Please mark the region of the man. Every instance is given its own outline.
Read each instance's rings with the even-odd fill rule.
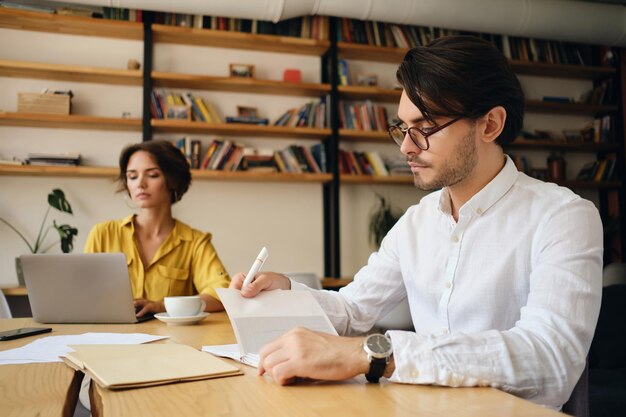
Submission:
[[[595,206],[565,188],[535,180],[517,171],[511,159],[503,153],[503,147],[515,138],[522,126],[524,99],[519,83],[502,54],[491,44],[474,37],[448,37],[408,51],[396,75],[404,89],[397,114],[402,123],[388,130],[410,165],[417,188],[435,191],[407,210],[351,284],[337,292],[312,291],[340,335],[364,333],[381,317],[407,296],[416,332],[394,331],[370,340],[363,337],[332,336],[298,328],[263,347],[260,353],[260,374],[267,373],[279,384],[288,384],[298,377],[333,380],[349,378],[364,373],[374,382],[382,375],[395,382],[455,386],[492,386],[556,409],[567,400],[583,370],[599,312],[601,288],[602,251],[602,226]],[[295,289],[300,285],[277,273],[261,273],[241,293],[251,298],[262,290]],[[244,274],[237,274],[231,286],[240,289]]]

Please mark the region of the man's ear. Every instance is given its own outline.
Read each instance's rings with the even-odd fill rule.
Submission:
[[[494,142],[499,136],[504,128],[506,120],[506,110],[501,106],[496,106],[489,111],[482,119],[482,123],[479,124],[480,128],[480,137],[483,142]]]

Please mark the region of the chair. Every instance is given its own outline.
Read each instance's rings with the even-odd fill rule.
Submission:
[[[0,289],[0,318],[12,318],[12,316],[8,303],[4,294]]]
[[[577,383],[569,399],[563,406],[562,411],[567,414],[577,417],[590,417],[589,408],[589,361],[588,358],[582,374]]]
[[[305,285],[311,288],[319,290],[322,289],[321,281],[319,277],[315,273],[303,272],[295,272],[291,273],[286,273],[285,275],[297,282]]]
[[[626,283],[610,285],[603,288],[602,301],[598,322],[592,343],[589,355],[589,409],[592,417],[611,417],[623,415],[626,407]]]

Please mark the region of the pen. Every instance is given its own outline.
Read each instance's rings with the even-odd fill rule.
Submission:
[[[268,256],[268,252],[266,248],[267,247],[263,247],[255,260],[252,265],[242,285],[242,289],[252,282],[255,276],[258,272],[266,260]]]

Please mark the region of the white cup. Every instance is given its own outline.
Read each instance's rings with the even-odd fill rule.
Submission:
[[[203,312],[206,306],[206,305],[199,295],[193,296],[176,296],[164,297],[164,303],[167,314],[171,317],[196,316]]]

